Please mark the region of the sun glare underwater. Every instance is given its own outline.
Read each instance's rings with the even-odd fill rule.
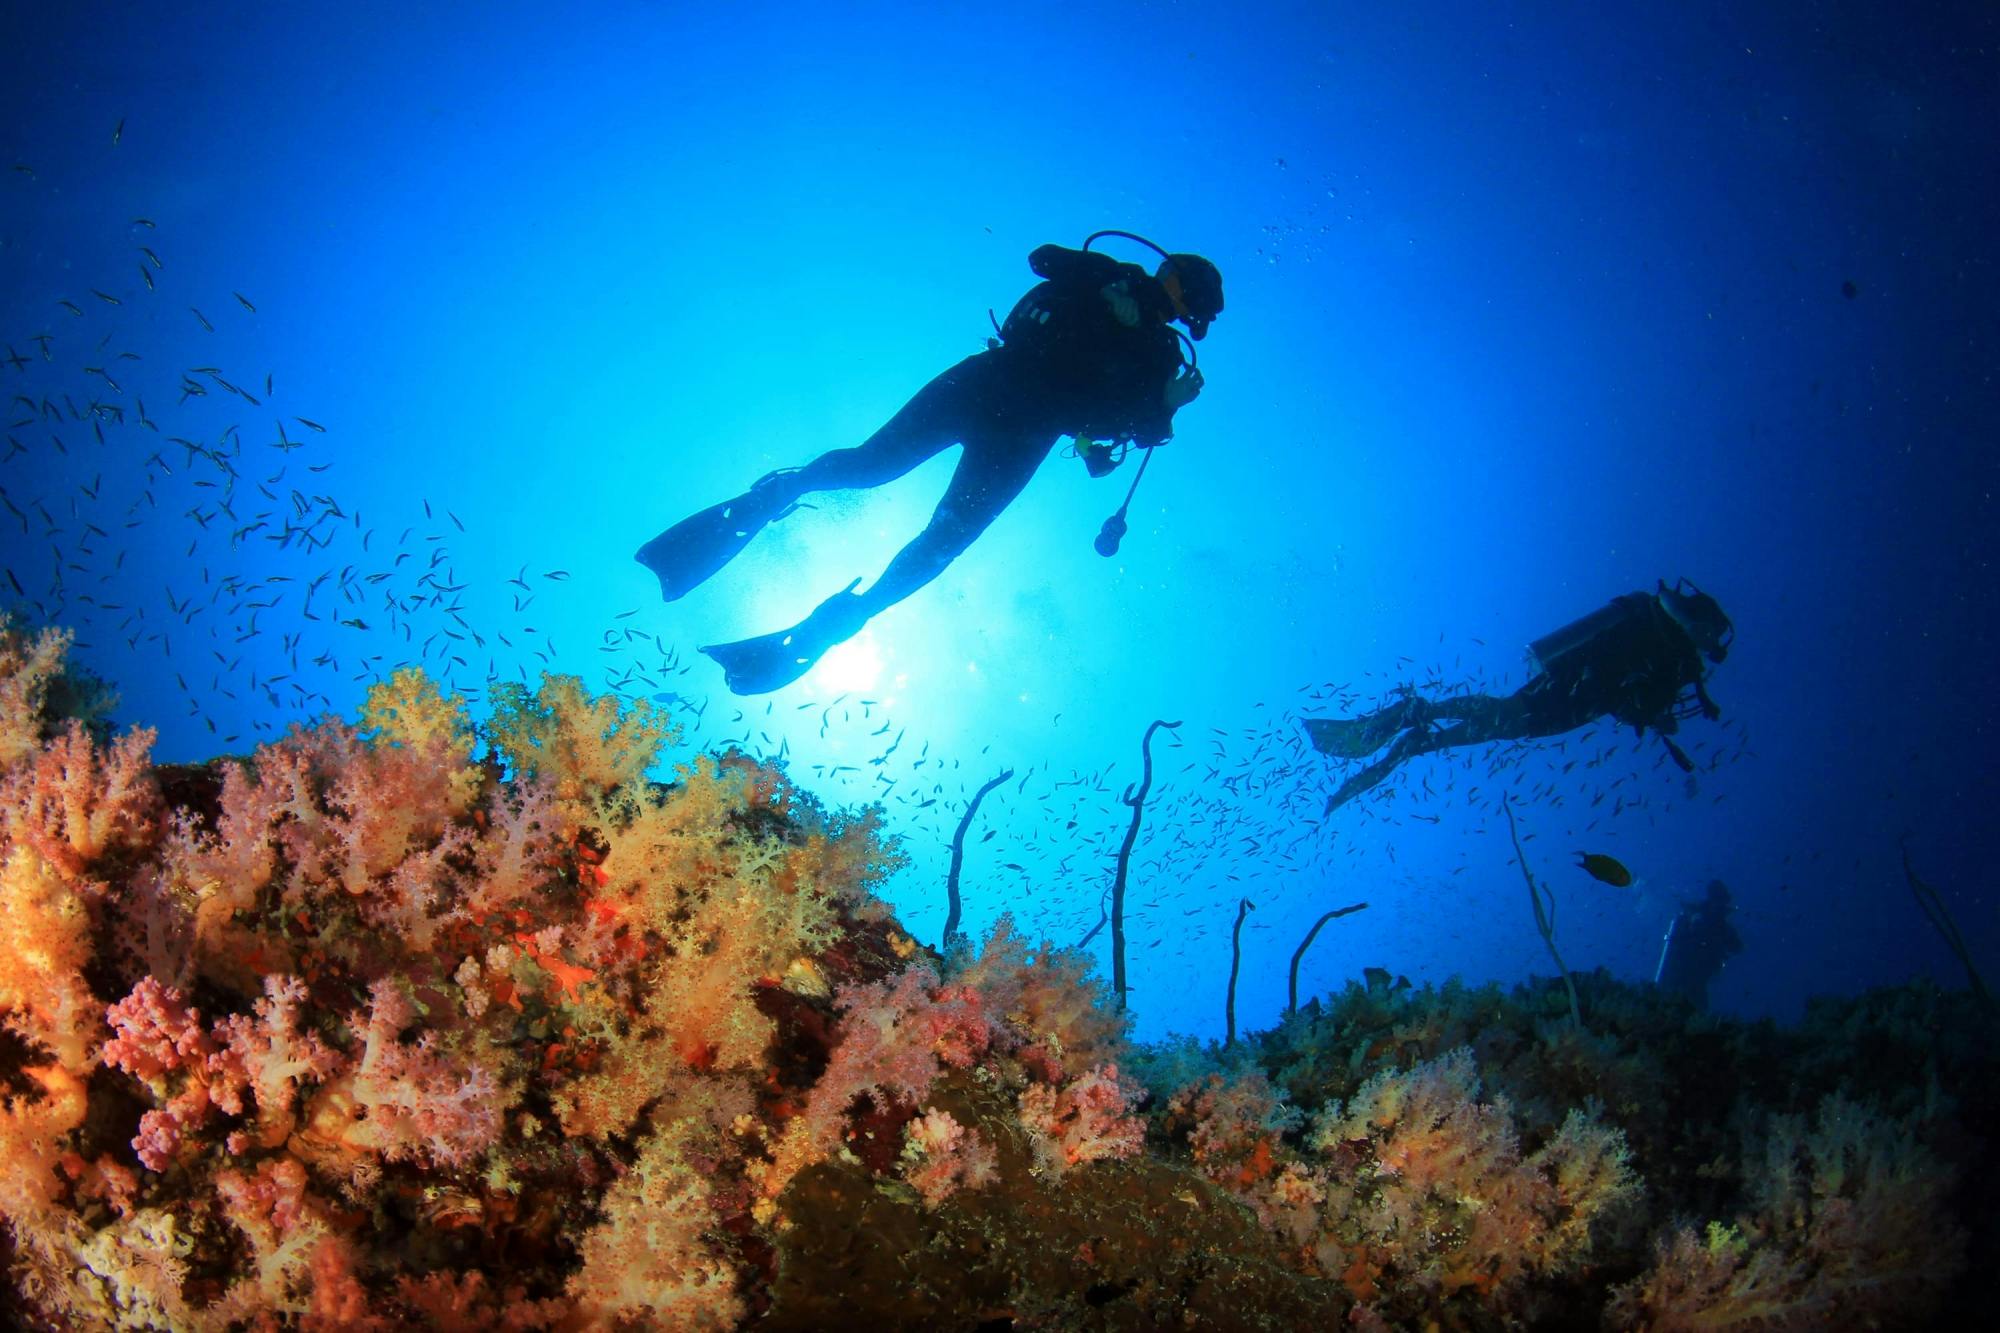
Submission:
[[[1994,818],[2000,22],[1985,6],[1701,2],[1656,11],[1287,5],[216,7],[177,16],[93,4],[9,10],[0,51],[0,1254],[6,1319],[33,1328],[1932,1328],[1969,1323],[1994,1262]]]

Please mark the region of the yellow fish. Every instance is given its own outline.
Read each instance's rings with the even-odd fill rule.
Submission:
[[[1633,875],[1621,862],[1607,855],[1579,852],[1577,865],[1594,878],[1610,886],[1622,888],[1629,887],[1633,882]]]

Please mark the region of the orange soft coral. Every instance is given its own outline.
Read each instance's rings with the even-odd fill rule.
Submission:
[[[97,1033],[103,1012],[83,973],[93,957],[90,904],[85,889],[29,846],[0,840],[0,934],[0,1022],[55,1058],[62,1067],[82,1073],[93,1067],[89,1047]]]

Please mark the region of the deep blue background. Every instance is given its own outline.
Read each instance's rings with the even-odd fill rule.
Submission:
[[[323,7],[9,6],[0,41],[0,335],[31,363],[0,367],[5,392],[123,407],[104,433],[13,404],[0,556],[25,587],[19,609],[70,624],[171,759],[243,749],[302,711],[352,711],[375,672],[420,659],[464,689],[546,665],[707,707],[682,750],[743,740],[837,804],[882,797],[916,864],[893,895],[920,935],[942,924],[941,852],[967,792],[1005,765],[1018,775],[986,805],[966,869],[972,926],[1006,908],[1065,941],[1094,923],[1147,721],[1178,718],[1135,876],[1132,966],[1142,1033],[1217,1030],[1237,898],[1256,900],[1239,1013],[1259,1026],[1282,1004],[1284,963],[1307,922],[1333,904],[1371,901],[1316,944],[1305,982],[1325,988],[1373,963],[1418,977],[1516,978],[1547,966],[1492,796],[1512,791],[1572,963],[1649,976],[1674,902],[1719,875],[1737,888],[1748,950],[1716,989],[1721,1007],[1792,1015],[1807,994],[1958,970],[1909,900],[1895,850],[1902,834],[1990,968],[1995,957],[1993,606],[2000,42],[1989,7],[1703,3],[1671,6],[1010,5]],[[693,646],[786,625],[855,576],[875,574],[936,503],[949,455],[877,495],[833,497],[787,520],[697,596],[663,608],[631,549],[765,471],[862,438],[933,373],[971,351],[1029,282],[1028,249],[1124,226],[1221,265],[1229,309],[1201,350],[1209,387],[1147,477],[1117,561],[1089,549],[1124,488],[1058,458],[968,556],[800,683],[769,700],[735,701]],[[1319,820],[1335,772],[1303,748],[1295,719],[1411,679],[1523,681],[1522,644],[1620,592],[1686,573],[1722,598],[1741,634],[1712,687],[1728,722],[1684,735],[1705,770],[1693,787],[1626,738],[1428,761],[1372,803]],[[272,544],[297,487],[308,514],[339,504],[321,552]],[[221,474],[167,437],[215,443],[233,422],[245,447],[227,521]],[[1577,849],[1622,857],[1640,883],[1613,891],[1567,866]],[[210,366],[260,403],[223,391],[177,405],[181,371]]]

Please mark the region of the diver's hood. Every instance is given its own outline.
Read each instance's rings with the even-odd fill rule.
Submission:
[[[1212,262],[1201,256],[1189,253],[1172,253],[1166,257],[1180,281],[1183,301],[1188,312],[1184,320],[1193,339],[1199,341],[1204,337],[1210,325],[1224,308],[1222,280],[1219,270]]]

